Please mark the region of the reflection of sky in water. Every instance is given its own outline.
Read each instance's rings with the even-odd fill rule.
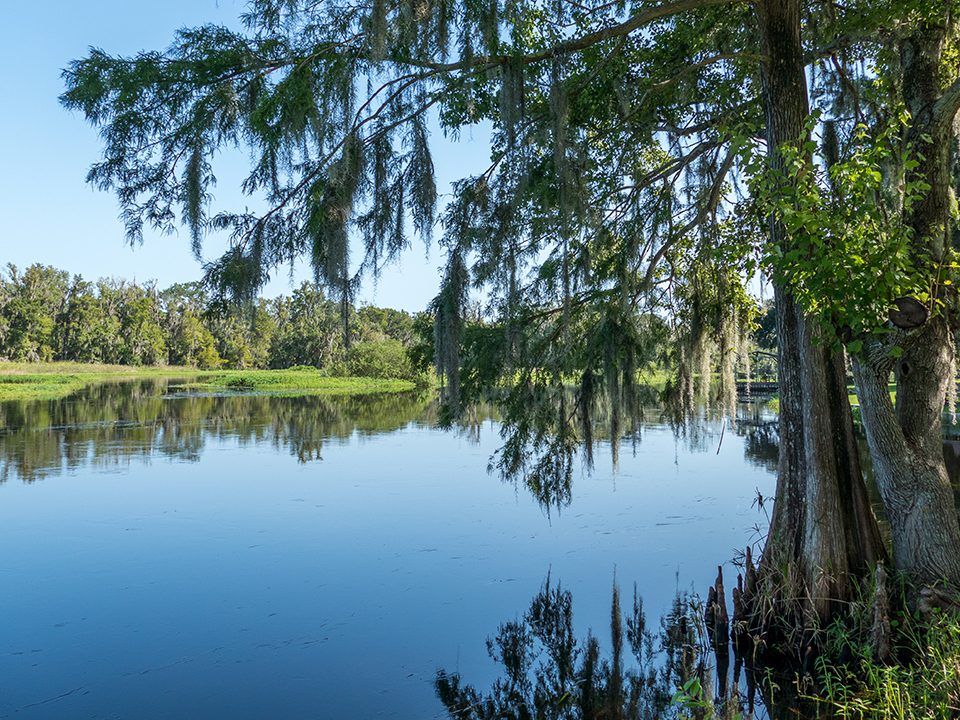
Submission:
[[[222,399],[213,412],[193,421],[200,433],[188,433],[168,416],[160,434],[149,414],[125,428],[101,423],[96,444],[87,429],[19,430],[8,423],[0,448],[9,478],[0,488],[0,717],[47,718],[108,717],[139,718],[425,718],[441,713],[431,682],[441,666],[484,688],[500,671],[486,655],[485,641],[500,623],[523,612],[549,573],[573,594],[577,635],[592,627],[604,639],[614,572],[627,598],[636,580],[652,623],[666,609],[677,587],[705,590],[719,562],[730,559],[765,519],[750,505],[757,491],[773,494],[770,472],[744,459],[744,438],[727,430],[718,456],[719,424],[698,440],[703,450],[694,453],[664,425],[648,426],[634,456],[625,444],[618,473],[611,473],[609,453],[598,449],[595,474],[575,478],[572,505],[548,517],[528,495],[486,473],[487,460],[500,441],[494,425],[486,424],[477,444],[458,434],[422,427],[398,410],[394,424],[357,419],[364,431],[349,430],[349,417],[330,418],[317,432],[339,435],[341,440],[322,443],[322,461],[301,463],[287,440],[297,437],[295,414],[272,423],[241,402]],[[53,443],[74,460],[45,468],[42,482],[22,483],[8,455],[35,442]],[[190,452],[165,454],[157,448],[189,440]],[[299,401],[272,399],[264,412],[272,412]],[[308,417],[325,411],[308,404],[301,408]],[[413,416],[430,411],[422,403],[411,410]]]

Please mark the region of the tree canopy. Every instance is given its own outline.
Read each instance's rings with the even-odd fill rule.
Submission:
[[[205,368],[286,368],[299,365],[316,367],[331,375],[353,375],[421,380],[430,366],[423,358],[421,333],[416,333],[414,317],[403,311],[372,306],[348,307],[353,347],[346,348],[340,323],[342,308],[311,283],[303,283],[288,296],[261,300],[243,309],[219,301],[199,282],[179,283],[160,291],[153,283],[140,284],[104,278],[91,282],[52,267],[36,264],[22,270],[11,264],[0,276],[0,360],[39,362],[52,360],[130,365],[172,365]]]
[[[944,398],[953,385],[955,118],[960,101],[956,1],[656,0],[601,2],[502,0],[374,0],[370,3],[305,0],[251,0],[240,30],[211,26],[182,30],[168,49],[123,59],[97,49],[68,67],[63,104],[81,112],[101,131],[105,156],[90,170],[89,182],[118,196],[131,242],[138,242],[145,223],[167,231],[184,222],[198,251],[209,232],[227,232],[230,248],[205,270],[216,290],[250,300],[275,268],[302,256],[309,258],[317,278],[342,307],[342,324],[363,273],[375,273],[416,235],[439,238],[448,259],[435,303],[435,357],[452,411],[484,389],[499,389],[507,437],[498,464],[539,488],[562,487],[580,447],[590,463],[595,420],[603,418],[615,449],[641,408],[638,374],[669,330],[677,373],[671,386],[684,407],[708,396],[712,372],[720,372],[720,401],[730,404],[738,348],[756,309],[744,285],[759,270],[774,283],[781,384],[780,508],[770,532],[802,569],[810,602],[821,617],[848,594],[846,576],[863,573],[883,555],[856,455],[845,381],[845,349],[852,359],[881,494],[893,528],[893,561],[919,585],[960,587],[960,536],[938,443]],[[456,183],[450,201],[439,209],[429,137],[433,127],[453,136],[480,122],[493,128],[489,167]],[[243,191],[263,202],[264,211],[210,212],[216,154],[233,146],[251,154]],[[471,325],[468,309],[474,297],[484,299],[483,326]],[[887,384],[892,371],[898,383],[897,405],[891,406]]]

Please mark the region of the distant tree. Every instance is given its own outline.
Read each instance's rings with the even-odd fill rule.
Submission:
[[[55,330],[58,318],[64,310],[69,286],[69,274],[51,267],[35,264],[21,272],[14,264],[8,264],[3,282],[5,286],[3,311],[5,316],[3,344],[1,354],[13,360],[36,362],[53,360],[56,353]]]
[[[413,316],[411,335],[412,339],[408,347],[408,352],[412,365],[417,372],[422,375],[431,371],[435,367],[434,320],[433,314],[423,310]]]
[[[270,352],[273,338],[277,331],[277,319],[270,313],[271,303],[264,299],[259,299],[247,314],[247,331],[248,343],[253,366],[260,368],[270,367]]]
[[[167,350],[162,324],[164,316],[158,292],[152,284],[143,286],[114,280],[102,280],[97,284],[101,300],[115,332],[110,338],[109,361],[129,365],[162,365],[167,359]]]
[[[386,338],[378,340],[368,340],[353,344],[347,354],[347,373],[352,376],[382,378],[415,379],[416,374],[405,348],[401,342],[392,338]]]
[[[94,285],[75,275],[70,285],[66,300],[66,305],[57,326],[57,359],[81,362],[97,362],[103,360],[104,334],[104,313]]]
[[[413,338],[413,319],[410,314],[400,310],[370,306],[362,306],[356,312],[356,334],[363,340],[371,340],[383,338],[390,338],[398,341],[405,345],[409,345]]]
[[[96,289],[100,310],[96,335],[100,343],[99,360],[106,363],[118,364],[124,361],[121,317],[124,300],[122,292],[122,284],[112,279],[101,278],[96,283]]]
[[[165,340],[170,364],[212,369],[220,367],[223,361],[215,345],[214,337],[204,324],[199,316],[189,309],[184,309],[178,312],[168,311]]]
[[[175,283],[159,293],[159,299],[167,312],[189,310],[198,315],[202,314],[207,308],[210,302],[209,295],[201,282],[194,281],[185,283]]]
[[[342,365],[346,359],[341,321],[343,312],[339,303],[330,301],[316,285],[304,282],[289,298],[279,298],[276,303],[277,330],[274,336],[270,356],[271,367],[289,367],[295,365],[312,365],[319,368]]]
[[[204,368],[204,369],[221,367],[222,361],[214,345],[213,336],[200,317],[204,313],[208,300],[201,283],[177,283],[163,290],[158,295],[163,311],[162,326],[169,364]]]

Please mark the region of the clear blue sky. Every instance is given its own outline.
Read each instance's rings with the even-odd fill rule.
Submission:
[[[188,233],[171,236],[147,233],[143,246],[131,249],[125,242],[114,196],[94,191],[83,182],[88,166],[98,158],[100,149],[95,131],[79,115],[62,110],[57,99],[63,88],[60,72],[71,59],[83,56],[92,45],[121,55],[168,46],[176,28],[213,22],[233,26],[245,6],[245,0],[50,0],[36,3],[11,2],[0,25],[0,79],[5,107],[0,114],[0,145],[4,167],[0,177],[0,266],[12,262],[21,267],[36,262],[53,265],[91,279],[107,275],[140,281],[155,279],[161,286],[200,278],[201,269],[190,253]],[[367,281],[359,300],[409,310],[422,310],[436,292],[443,255],[435,245],[429,253],[417,242],[396,267],[387,271],[376,286]],[[488,153],[486,132],[464,133],[458,144],[447,143],[437,131],[435,157],[440,192],[446,192],[449,181],[482,167]],[[224,167],[214,196],[220,205],[234,205],[240,194],[226,178],[240,174]],[[281,271],[264,292],[269,296],[290,292],[289,274]],[[294,282],[309,277],[309,271],[302,265],[295,269]],[[220,245],[214,238],[207,245],[206,257],[214,257]]]

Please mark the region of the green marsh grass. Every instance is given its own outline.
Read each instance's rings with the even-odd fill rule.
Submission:
[[[250,370],[208,371],[176,366],[140,367],[59,362],[49,363],[22,363],[0,362],[0,400],[36,400],[64,398],[89,385],[105,383],[154,379],[183,380],[182,388],[212,392],[228,390],[290,395],[352,395],[403,392],[414,389],[414,383],[401,380],[347,377],[329,377],[317,369],[300,367],[287,370]]]

